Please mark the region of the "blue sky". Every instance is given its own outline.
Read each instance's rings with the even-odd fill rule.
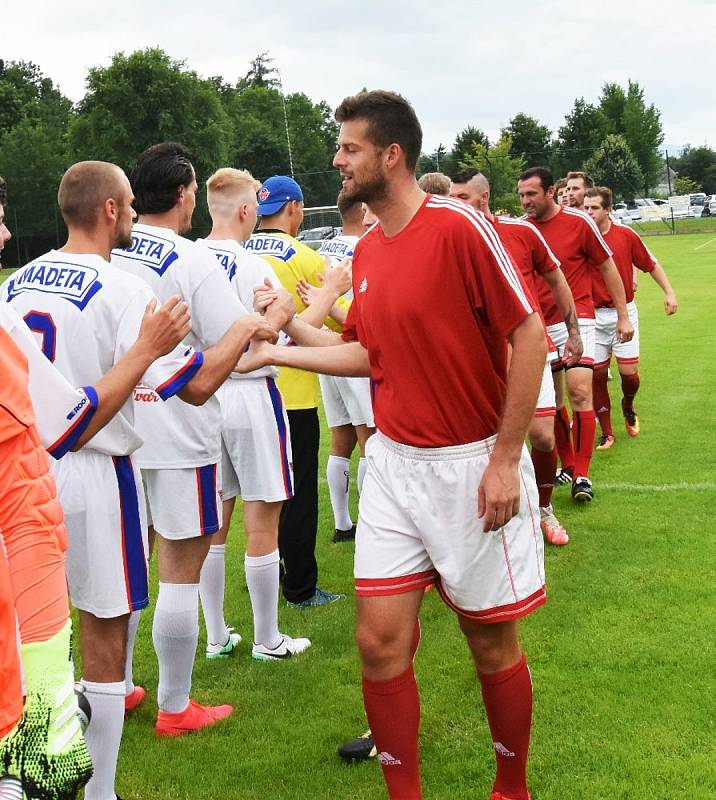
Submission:
[[[413,101],[424,128],[426,152],[441,142],[449,146],[459,130],[472,123],[494,138],[515,113],[526,112],[556,130],[578,95],[596,101],[603,81],[637,80],[661,111],[666,143],[672,150],[686,143],[716,145],[716,105],[713,101],[716,63],[713,33],[716,28],[715,0],[681,0],[678,4],[644,0],[597,0],[591,3],[512,0],[508,3],[444,1],[438,3],[366,0],[352,5],[316,1],[260,3],[215,0],[209,5],[186,0],[156,0],[152,5],[134,0],[108,6],[87,0],[39,1],[5,6],[0,13],[3,58],[33,60],[75,101],[82,96],[87,68],[108,63],[113,53],[158,45],[203,75],[221,74],[231,82],[246,72],[251,57],[266,49],[274,56],[287,91],[300,91],[334,106],[346,95],[363,88],[392,88]]]

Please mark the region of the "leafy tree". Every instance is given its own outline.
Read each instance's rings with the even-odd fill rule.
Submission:
[[[559,129],[555,155],[555,163],[557,170],[563,173],[580,168],[584,162],[597,148],[601,143],[608,131],[608,123],[602,111],[582,98],[577,98],[571,113],[565,117],[565,124]]]
[[[280,87],[280,79],[278,71],[274,65],[274,59],[270,57],[268,51],[257,54],[252,60],[250,68],[244,77],[239,80],[238,88],[242,89],[251,86],[264,88],[269,87]]]
[[[599,106],[607,121],[610,133],[624,133],[623,122],[626,104],[626,95],[623,89],[619,84],[607,82],[602,87],[602,92],[599,103]]]
[[[205,179],[215,168],[227,164],[233,129],[214,82],[201,78],[181,61],[174,61],[161,49],[151,48],[130,54],[116,53],[108,67],[97,67],[90,69],[87,80],[87,93],[79,105],[77,118],[71,124],[69,135],[70,150],[75,159],[96,159],[110,161],[127,170],[133,165],[138,154],[151,145],[168,140],[180,141],[196,155],[198,180]]]
[[[703,187],[703,191],[709,194],[716,193],[716,151],[706,146],[693,148],[687,144],[679,158],[672,159],[672,165],[681,178],[689,178]]]
[[[519,176],[523,169],[523,162],[521,156],[512,155],[512,142],[509,136],[503,135],[497,143],[491,146],[480,143],[475,143],[471,154],[461,162],[460,167],[474,168],[483,173],[490,183],[491,201],[491,207],[493,211],[505,211],[516,214],[522,213],[516,189]]]
[[[611,188],[614,195],[631,201],[641,189],[643,182],[643,175],[634,155],[631,151],[624,136],[617,134],[608,134],[602,144],[584,164],[584,169],[594,180],[597,185],[603,185]]]
[[[466,128],[461,131],[457,135],[450,154],[441,165],[441,171],[451,174],[463,167],[467,159],[474,155],[474,146],[479,145],[489,148],[489,141],[487,135],[481,130],[469,124]]]
[[[233,125],[234,133],[230,150],[229,163],[240,168],[248,168],[260,180],[275,174],[291,174],[291,166],[283,107],[284,99],[276,88],[265,86],[250,86],[242,90],[238,88],[225,98],[225,107]],[[294,93],[285,98],[294,175],[302,187],[307,205],[334,204],[340,187],[338,173],[331,165],[336,149],[338,127],[333,118],[332,110],[325,102],[313,103],[304,93]]]
[[[44,76],[40,68],[31,62],[5,62],[0,59],[0,137],[20,123],[24,119],[30,119],[56,129],[58,135],[63,135],[72,112],[72,103],[54,85],[51,79]]]
[[[701,186],[697,182],[690,178],[686,177],[677,177],[674,182],[674,190],[676,195],[682,195],[694,193],[701,191]]]
[[[525,168],[548,165],[551,158],[551,131],[547,126],[540,124],[538,120],[523,113],[518,113],[501,131],[502,136],[510,136],[512,143],[512,150],[511,155],[521,157]]]
[[[626,140],[635,156],[643,175],[643,194],[648,195],[650,188],[658,184],[661,170],[661,157],[659,149],[664,139],[660,113],[653,104],[647,105],[644,96],[644,92],[637,83],[629,80],[623,118],[623,132]]]

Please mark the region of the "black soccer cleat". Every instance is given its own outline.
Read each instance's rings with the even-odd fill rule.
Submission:
[[[354,524],[350,529],[344,530],[339,529],[335,529],[334,534],[332,540],[335,543],[346,541],[351,541],[355,540],[356,532],[356,527]]]
[[[593,499],[594,495],[591,481],[585,477],[578,477],[573,481],[571,493],[574,500],[581,503],[589,502]]]
[[[569,485],[573,480],[573,470],[570,468],[561,468],[557,473],[555,479],[555,486],[560,486]]]
[[[350,763],[357,761],[362,761],[376,756],[377,752],[372,734],[369,730],[361,736],[347,741],[338,747],[338,754],[345,762]]]

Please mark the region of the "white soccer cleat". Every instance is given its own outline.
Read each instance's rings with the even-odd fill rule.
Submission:
[[[305,652],[311,645],[311,641],[306,638],[292,638],[285,635],[281,634],[281,641],[276,647],[272,649],[260,644],[253,644],[252,651],[252,657],[257,660],[267,661],[287,659]]]
[[[229,628],[229,638],[225,644],[216,644],[208,643],[206,650],[206,659],[212,659],[227,658],[242,640],[241,635],[233,631],[233,628]]]

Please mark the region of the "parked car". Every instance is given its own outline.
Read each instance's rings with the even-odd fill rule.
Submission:
[[[318,250],[321,244],[321,242],[335,237],[340,230],[333,226],[322,226],[303,230],[298,234],[297,239],[313,249]]]
[[[716,194],[712,194],[707,197],[702,214],[702,216],[716,216]]]

